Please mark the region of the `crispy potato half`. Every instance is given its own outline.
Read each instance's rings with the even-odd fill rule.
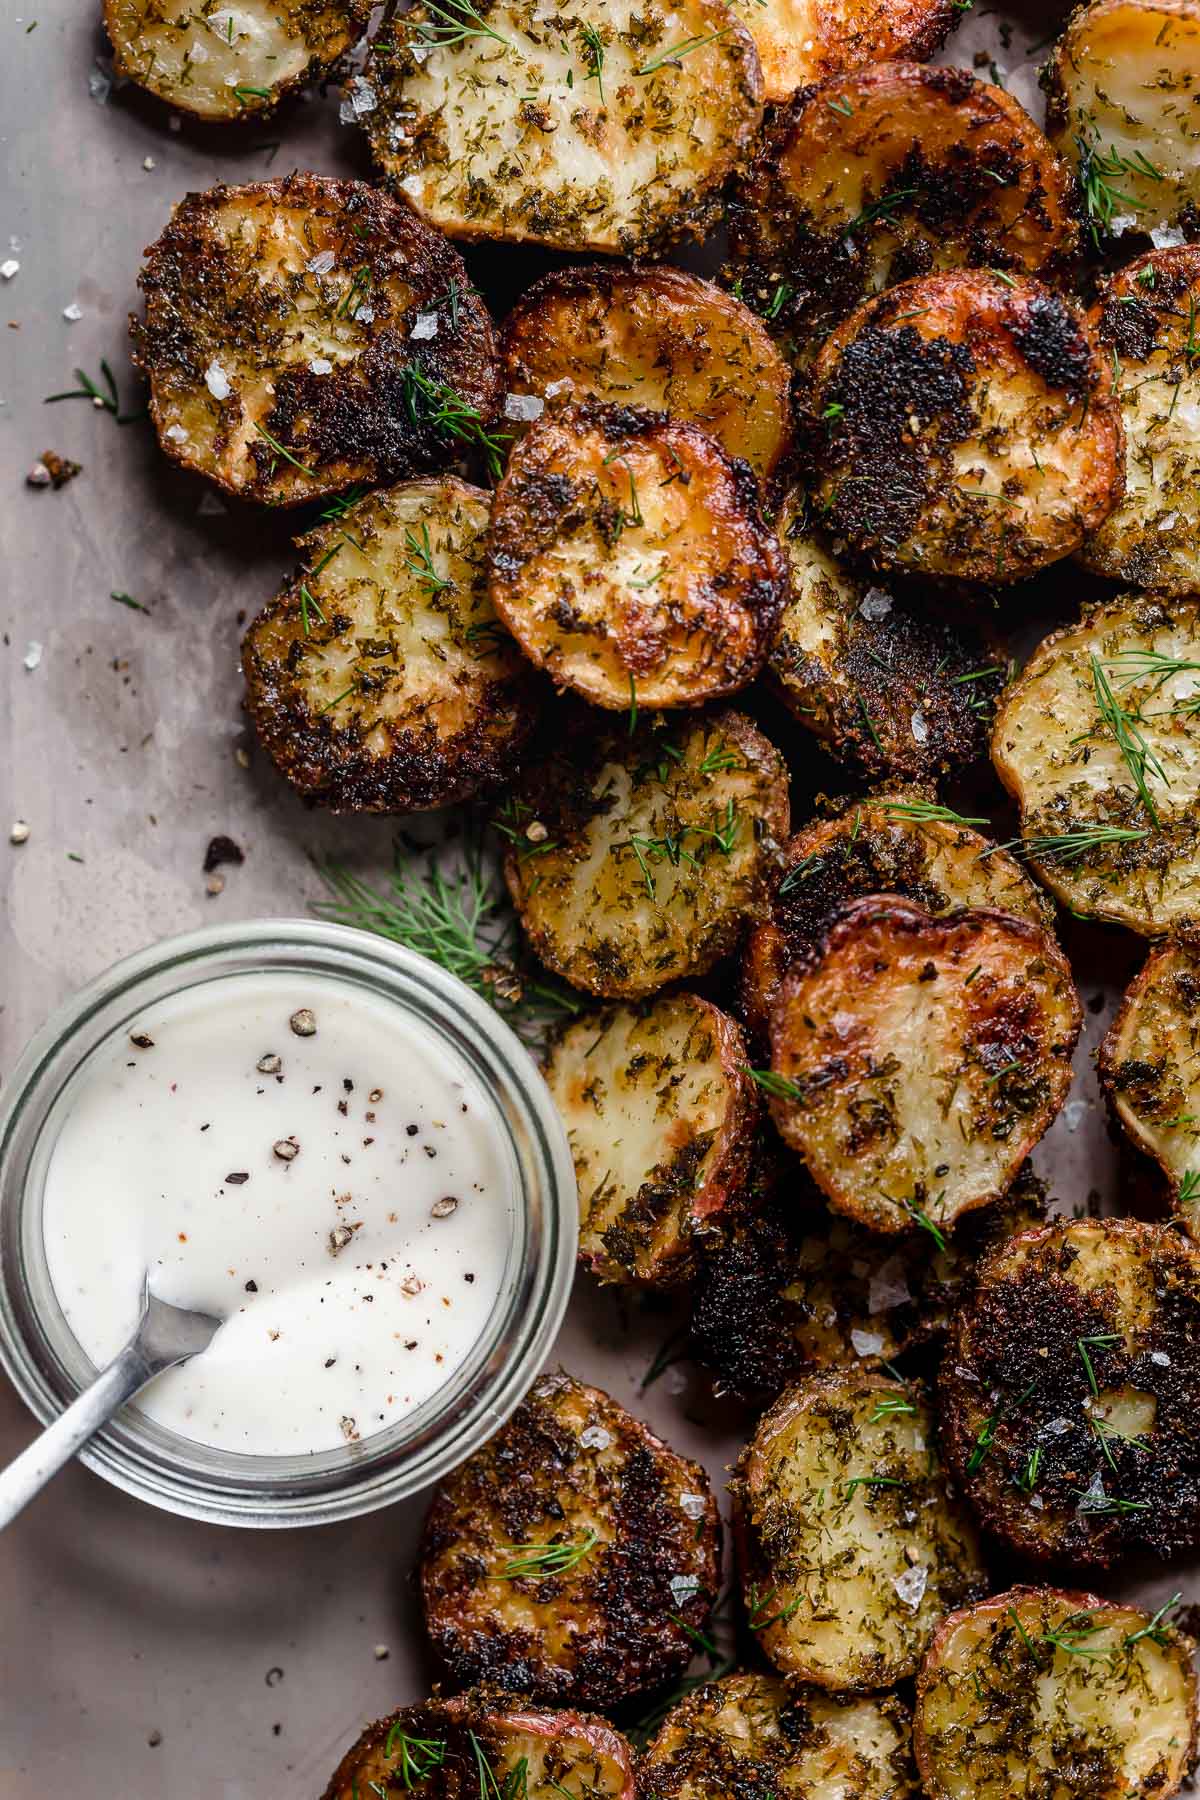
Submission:
[[[814,365],[813,412],[824,428],[817,452],[821,475],[817,495],[831,529],[882,568],[903,568],[977,581],[1014,582],[1071,553],[1116,505],[1123,493],[1125,443],[1109,364],[1080,317],[1063,297],[1035,280],[980,271],[954,271],[906,281],[860,306],[828,339]]]
[[[1053,140],[1077,168],[1090,234],[1098,246],[1131,230],[1145,232],[1176,221],[1193,228],[1200,203],[1200,123],[1195,106],[1196,72],[1200,65],[1200,7],[1195,0],[1095,0],[1072,13],[1046,68],[1048,129]]]
[[[206,120],[238,120],[269,111],[284,95],[324,74],[363,35],[371,9],[365,0],[286,0],[271,6],[260,0],[239,0],[237,5],[181,4],[173,13],[155,0],[104,0],[104,23],[113,48],[113,70],[178,110]]]
[[[937,270],[986,267],[1028,275],[1057,271],[1069,262],[1077,242],[1071,171],[1014,97],[961,69],[924,67],[915,62],[884,62],[808,86],[777,111],[730,203],[732,267],[750,304],[772,317],[774,331],[788,335],[802,361],[861,301],[903,280]]]
[[[789,826],[787,769],[777,751],[744,716],[729,710],[701,716],[639,723],[635,731],[600,729],[576,718],[560,735],[560,746],[547,760],[532,766],[505,805],[498,823],[511,842],[504,867],[510,893],[529,942],[544,963],[575,986],[606,998],[635,999],[706,972],[734,947],[746,922],[762,914],[775,853]]]
[[[918,1675],[914,1743],[924,1792],[933,1800],[1009,1800],[1017,1792],[1055,1800],[1170,1800],[1187,1772],[1194,1753],[1196,1685],[1187,1638],[1134,1606],[1113,1604],[1086,1593],[1019,1586],[959,1611],[942,1622]]]
[[[962,15],[951,0],[736,0],[736,6],[757,46],[767,102],[785,101],[800,89],[841,76],[850,76],[874,64],[908,56],[918,61],[933,56]]]
[[[1122,1218],[1054,1224],[1019,1235],[990,1255],[978,1273],[975,1291],[953,1323],[940,1380],[942,1439],[947,1462],[988,1528],[1026,1556],[1105,1566],[1135,1548],[1169,1556],[1200,1541],[1200,1458],[1195,1425],[1200,1398],[1200,1252],[1173,1229]]]
[[[693,1653],[692,1633],[703,1629],[717,1594],[721,1532],[716,1504],[703,1468],[678,1456],[609,1396],[559,1373],[543,1375],[503,1430],[440,1485],[427,1517],[420,1555],[420,1581],[426,1624],[436,1657],[447,1678],[459,1686],[484,1679],[538,1698],[608,1707],[679,1676]]]
[[[540,416],[538,402],[598,400],[662,411],[698,425],[716,439],[730,458],[745,458],[762,484],[771,479],[790,441],[790,371],[760,320],[734,296],[688,272],[667,266],[592,265],[549,273],[533,284],[506,319],[500,339],[507,414]]]
[[[405,483],[370,495],[302,540],[308,565],[252,623],[241,646],[248,705],[261,741],[278,768],[298,791],[340,811],[406,812],[458,802],[511,778],[515,753],[537,717],[532,672],[496,618],[487,596],[484,546],[490,495],[448,476]]]
[[[1093,314],[1093,328],[1112,358],[1126,441],[1125,498],[1077,552],[1078,561],[1096,573],[1167,596],[1179,597],[1200,592],[1200,369],[1197,319],[1200,314],[1200,245],[1152,251],[1128,264],[1110,279]]]
[[[295,505],[361,482],[373,483],[451,464],[471,448],[498,454],[487,426],[498,402],[498,368],[492,324],[456,251],[401,203],[362,183],[299,173],[280,180],[189,193],[147,255],[138,283],[145,295],[145,319],[131,321],[136,360],[150,379],[150,413],[165,454],[238,496],[274,505]]]
[[[384,25],[372,41],[368,70],[378,101],[365,120],[374,157],[419,214],[454,237],[538,243],[564,249],[644,255],[681,236],[701,234],[716,215],[720,187],[747,147],[762,117],[762,78],[752,38],[721,0],[607,1],[546,15],[530,0],[483,0],[471,17],[424,4]]]
[[[848,758],[873,777],[927,780],[977,759],[984,750],[992,704],[1004,684],[1005,666],[990,660],[922,605],[921,597],[894,592],[841,566],[811,523],[806,495],[797,487],[786,496],[774,521],[790,565],[790,591],[770,648],[767,671],[784,704],[838,756]]]
[[[1017,916],[989,909],[935,917],[909,900],[887,895],[852,901],[832,920],[819,953],[785,975],[772,1008],[770,1110],[781,1135],[802,1157],[833,1206],[877,1231],[900,1232],[920,1223],[933,1233],[971,1209],[1001,1197],[1066,1100],[1082,1011],[1066,959],[1049,933]]]
[[[811,1376],[785,1392],[760,1422],[742,1457],[733,1484],[748,1622],[766,1656],[783,1676],[839,1691],[879,1690],[915,1672],[940,1616],[985,1590],[974,1527],[947,1487],[934,1455],[934,1420],[920,1391],[867,1370],[841,1367]]]
[[[1125,596],[1091,610],[1079,625],[1053,633],[1041,644],[1000,703],[993,731],[992,758],[1001,780],[1018,802],[1026,854],[1033,869],[1067,907],[1080,916],[1121,924],[1146,936],[1161,936],[1200,913],[1200,602]]]
[[[754,476],[697,426],[666,414],[590,401],[545,412],[513,449],[494,500],[490,541],[490,595],[497,612],[530,658],[561,687],[571,688],[595,705],[617,710],[686,706],[733,693],[759,674],[787,591],[786,559],[762,518]]]
[[[700,1686],[669,1712],[641,1762],[642,1790],[657,1800],[720,1800],[778,1793],[804,1800],[910,1800],[917,1792],[911,1754],[911,1724],[906,1708],[892,1695],[854,1696],[788,1687],[776,1678],[755,1673],[737,1673]]]
[[[788,842],[772,897],[770,915],[750,931],[742,963],[741,1010],[748,1029],[756,1040],[766,1037],[773,998],[788,967],[818,950],[829,922],[847,901],[882,892],[904,896],[936,916],[964,908],[996,908],[1049,928],[1054,909],[1012,856],[973,829],[989,822],[981,817],[968,819],[919,795],[899,789],[850,804],[830,818],[815,820]]]
[[[755,1143],[760,1108],[740,1027],[716,1006],[695,994],[662,995],[644,1006],[607,1008],[572,1020],[552,1046],[544,1073],[567,1130],[579,1186],[581,1263],[604,1282],[671,1287],[693,1273],[695,1228],[718,1218],[747,1175]]]
[[[1200,939],[1191,931],[1155,947],[1129,988],[1099,1051],[1098,1064],[1101,1079],[1116,1115],[1132,1140],[1159,1162],[1171,1184],[1178,1213],[1192,1238],[1200,1242]]]
[[[399,1710],[367,1727],[341,1761],[325,1791],[323,1800],[379,1800],[417,1790],[428,1800],[477,1800],[478,1795],[528,1796],[528,1800],[554,1800],[573,1779],[577,1790],[599,1800],[635,1800],[634,1754],[630,1745],[608,1721],[585,1713],[544,1710],[515,1701],[503,1691],[483,1688],[457,1698],[431,1700]]]

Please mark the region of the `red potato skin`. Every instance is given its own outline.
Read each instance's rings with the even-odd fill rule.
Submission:
[[[622,1770],[624,1780],[617,1800],[636,1800],[636,1773],[628,1742],[606,1720],[576,1712],[540,1713],[532,1710],[490,1714],[484,1724],[498,1731],[510,1730],[531,1736],[550,1738],[568,1733],[577,1737],[597,1753],[610,1759]],[[465,1703],[450,1701],[449,1707],[461,1706],[465,1711]]]

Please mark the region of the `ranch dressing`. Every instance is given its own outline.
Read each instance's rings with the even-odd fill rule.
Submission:
[[[261,1455],[294,1455],[340,1448],[396,1423],[448,1382],[478,1341],[503,1286],[512,1231],[514,1166],[494,1111],[466,1065],[402,1007],[328,978],[275,973],[220,978],[152,1006],[90,1058],[71,1097],[47,1167],[42,1224],[50,1279],[72,1332],[97,1366],[112,1359],[136,1327],[143,1272],[161,1299],[226,1318],[207,1353],[155,1379],[135,1404],[158,1424],[207,1446]]]

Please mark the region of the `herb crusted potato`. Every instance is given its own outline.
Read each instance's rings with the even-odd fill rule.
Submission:
[[[878,1690],[914,1672],[941,1615],[983,1591],[983,1572],[973,1529],[965,1512],[952,1497],[935,1459],[933,1418],[919,1391],[866,1370],[842,1367],[811,1376],[784,1393],[760,1422],[743,1456],[733,1485],[748,1621],[769,1661],[786,1677],[841,1691]]]
[[[478,10],[421,5],[383,27],[373,41],[368,71],[378,98],[366,121],[374,156],[419,214],[453,235],[644,255],[679,235],[700,233],[715,216],[718,191],[757,128],[762,112],[762,78],[751,36],[720,0],[609,1],[546,14],[531,0],[482,0]]]
[[[1176,1792],[1194,1757],[1197,1690],[1188,1641],[1156,1615],[1089,1595],[1046,1588],[1017,1587],[953,1614],[942,1622],[918,1676],[914,1744],[924,1792],[932,1800],[1011,1800],[1015,1792],[1047,1800],[1167,1800]]]
[[[719,1568],[719,1518],[702,1468],[679,1457],[607,1395],[560,1374],[543,1375],[502,1431],[440,1485],[427,1517],[420,1557],[420,1581],[426,1624],[437,1659],[449,1679],[462,1686],[483,1678],[543,1699],[608,1707],[678,1676],[691,1658],[694,1632],[704,1628],[715,1598]]]
[[[1200,1064],[1196,1059],[1200,1029],[1200,940],[1193,930],[1156,946],[1132,983],[1100,1049],[1098,1063],[1101,1079],[1118,1119],[1133,1141],[1159,1162],[1172,1184],[1178,1213],[1193,1239],[1200,1242]]]
[[[575,1018],[551,1047],[545,1077],[568,1132],[579,1188],[581,1262],[603,1281],[664,1287],[688,1278],[693,1268],[695,1227],[718,1217],[747,1175],[760,1109],[740,1028],[714,1005],[694,994],[676,993],[640,1007],[614,1007]]]
[[[487,597],[483,544],[490,496],[450,476],[416,481],[374,493],[303,539],[309,566],[252,624],[242,646],[249,707],[261,740],[283,775],[301,792],[341,811],[407,811],[445,805],[494,787],[511,775],[513,755],[535,721],[534,677],[497,621]]]
[[[514,447],[493,504],[489,550],[491,599],[499,615],[530,658],[560,686],[574,689],[593,704],[615,710],[685,706],[733,693],[759,674],[786,592],[786,563],[776,538],[761,517],[755,480],[745,464],[733,463],[701,428],[659,412],[586,402],[547,412]]]
[[[979,581],[1013,582],[1073,552],[1123,496],[1124,438],[1109,365],[1081,318],[1059,294],[1033,279],[964,269],[908,280],[861,305],[827,340],[814,367],[813,412],[824,428],[817,455],[822,476],[816,493],[830,527],[876,565]]]
[[[607,998],[641,998],[670,983],[697,978],[734,947],[746,921],[761,915],[776,849],[788,829],[788,777],[781,756],[742,714],[723,712],[640,723],[635,730],[598,728],[572,717],[553,755],[530,766],[501,813],[500,826],[510,840],[504,874],[524,931],[541,960],[575,986]]]
[[[738,0],[738,8],[754,39],[762,67],[767,101],[780,102],[798,91],[894,58],[910,57],[919,61],[934,55],[961,14],[952,0]]]
[[[282,179],[188,194],[147,254],[138,285],[145,291],[145,321],[132,321],[136,358],[150,380],[150,412],[162,448],[173,460],[210,478],[229,492],[268,504],[297,504],[361,482],[373,483],[447,465],[472,446],[496,455],[488,425],[498,400],[498,368],[491,322],[453,248],[400,203],[361,182],[298,173]]]

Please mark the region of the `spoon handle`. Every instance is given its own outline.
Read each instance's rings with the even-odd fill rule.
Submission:
[[[0,1529],[9,1524],[77,1451],[157,1372],[136,1338],[117,1357],[35,1441],[0,1473]]]

